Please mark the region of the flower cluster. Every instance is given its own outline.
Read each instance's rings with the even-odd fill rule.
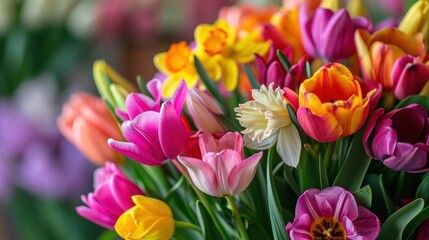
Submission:
[[[82,216],[107,228],[114,229],[124,239],[214,238],[225,239],[407,239],[424,234],[424,226],[417,228],[429,215],[427,194],[429,177],[423,173],[429,172],[429,59],[427,42],[429,38],[429,0],[419,0],[410,8],[398,27],[382,27],[363,14],[365,6],[362,1],[348,1],[349,6],[342,6],[340,1],[290,1],[281,9],[270,7],[259,9],[246,5],[223,8],[216,23],[198,25],[194,32],[194,41],[173,43],[167,51],[156,55],[154,62],[160,73],[146,84],[139,83],[140,92],[104,62],[98,60],[94,66],[95,83],[105,104],[86,95],[75,95],[58,120],[64,134],[91,159],[105,167],[96,171],[95,192],[82,199],[87,206],[76,209]],[[410,204],[404,205],[404,199],[411,199]]]

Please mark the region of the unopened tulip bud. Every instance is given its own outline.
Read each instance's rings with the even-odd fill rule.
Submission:
[[[429,40],[429,0],[419,0],[410,8],[402,20],[398,28],[405,33],[409,35],[414,35],[420,32],[423,34],[426,45]]]

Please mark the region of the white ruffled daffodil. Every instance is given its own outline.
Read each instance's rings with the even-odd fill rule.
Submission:
[[[283,97],[284,92],[281,88],[273,89],[273,84],[269,84],[268,89],[265,85],[261,85],[260,89],[253,89],[252,94],[253,100],[240,105],[234,109],[241,125],[246,129],[242,131],[245,138],[245,145],[250,148],[260,150],[267,149],[277,143],[276,149],[283,161],[288,165],[294,167],[298,166],[302,143],[297,128],[293,125],[287,109],[287,103]]]

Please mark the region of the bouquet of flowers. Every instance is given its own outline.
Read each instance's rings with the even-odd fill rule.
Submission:
[[[426,239],[429,228],[429,176],[429,116],[429,57],[427,47],[429,36],[429,0],[418,0],[408,11],[398,25],[390,22],[375,26],[365,14],[365,7],[361,1],[350,0],[345,7],[338,1],[289,1],[280,9],[269,7],[259,9],[245,4],[222,9],[215,23],[198,25],[194,32],[194,42],[173,43],[167,51],[156,55],[153,60],[160,73],[148,83],[137,77],[137,86],[129,82],[102,60],[94,63],[94,78],[101,98],[82,93],[74,95],[64,107],[58,123],[63,134],[90,159],[100,166],[94,173],[94,192],[82,197],[85,206],[77,206],[77,212],[83,217],[113,231],[106,232],[103,239],[113,238],[118,235],[125,239],[413,239]]]

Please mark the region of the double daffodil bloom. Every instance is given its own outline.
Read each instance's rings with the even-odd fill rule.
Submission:
[[[213,61],[215,69],[220,69],[220,76],[227,90],[232,91],[237,86],[239,69],[237,64],[246,63],[254,60],[254,54],[264,55],[269,50],[269,42],[263,42],[258,31],[252,32],[242,38],[238,38],[236,29],[223,20],[219,20],[212,25],[206,24],[199,25],[195,30],[194,34],[196,45],[195,54],[201,61],[203,65]],[[219,77],[215,77],[214,80],[218,81]],[[212,71],[205,69],[210,73]]]
[[[162,201],[140,195],[136,195],[131,198],[136,205],[124,212],[118,219],[115,225],[115,230],[120,236],[126,240],[142,240],[147,239],[168,240],[173,236],[174,232],[175,224],[170,207]]]
[[[340,138],[353,134],[361,127],[367,118],[370,107],[370,98],[376,91],[375,89],[367,93],[365,97],[362,94],[361,86],[358,81],[354,79],[352,74],[345,66],[338,63],[332,63],[324,66],[320,69],[310,78],[306,80],[300,85],[299,96],[299,107],[297,113],[298,120],[304,131],[311,137],[320,142],[333,142]]]
[[[298,130],[293,124],[287,109],[287,101],[283,98],[284,92],[280,87],[273,89],[274,83],[271,83],[268,87],[261,85],[260,89],[253,89],[252,94],[253,100],[240,105],[234,109],[240,124],[246,129],[241,132],[244,134],[246,147],[259,150],[267,149],[277,143],[276,150],[284,162],[288,165],[294,167],[298,165],[302,145]]]

